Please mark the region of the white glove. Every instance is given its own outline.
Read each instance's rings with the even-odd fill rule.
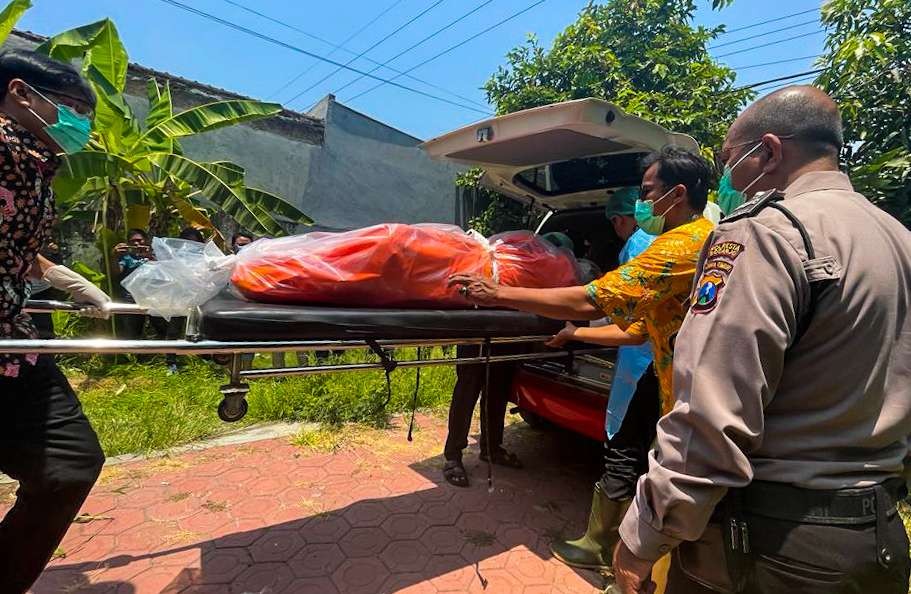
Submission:
[[[75,302],[91,306],[92,310],[85,313],[104,318],[110,317],[106,305],[111,302],[110,297],[84,277],[62,265],[56,265],[46,270],[42,279],[54,288],[68,292]]]

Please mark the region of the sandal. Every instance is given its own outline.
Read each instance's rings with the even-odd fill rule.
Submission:
[[[469,481],[467,473],[461,460],[447,460],[444,465],[443,470],[443,476],[446,481],[452,485],[459,487],[469,487]]]
[[[519,458],[514,454],[502,448],[498,448],[492,452],[492,464],[517,469],[522,469],[523,465]],[[486,451],[482,451],[479,457],[481,461],[488,462],[488,456]]]

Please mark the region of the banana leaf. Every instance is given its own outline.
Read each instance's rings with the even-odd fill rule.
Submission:
[[[282,108],[279,104],[262,102],[250,100],[228,100],[206,104],[189,109],[164,120],[149,128],[143,136],[143,140],[150,138],[157,140],[167,138],[174,139],[193,135],[249,121],[272,116],[280,112]]]
[[[280,197],[260,189],[247,187],[246,190],[247,203],[259,205],[268,213],[273,216],[280,216],[295,224],[306,225],[312,225],[314,220],[291,204]]]
[[[32,6],[30,0],[12,0],[0,13],[0,43],[4,42],[24,12]]]
[[[68,62],[74,59],[82,59],[84,69],[94,65],[114,88],[121,93],[125,87],[128,62],[128,56],[113,22],[109,18],[63,32],[50,38],[35,50],[60,60]]]
[[[173,116],[173,107],[169,84],[166,80],[163,90],[154,78],[150,78],[147,84],[147,96],[149,104],[149,112],[145,120],[146,129],[155,126],[159,123]],[[162,139],[147,139],[145,147],[149,152],[175,152],[176,141],[166,138]]]
[[[90,199],[107,190],[110,184],[108,178],[104,177],[91,177],[87,178],[59,175],[53,180],[53,187],[57,204],[65,207],[76,201]]]
[[[165,153],[155,153],[148,157],[158,167],[175,178],[188,184],[198,190],[204,196],[237,221],[242,227],[261,232],[267,232],[277,226],[272,217],[265,216],[259,208],[248,208],[247,199],[242,186],[238,186],[236,179],[236,170],[221,164],[201,164],[180,155]],[[223,174],[229,179],[222,179],[219,174]]]
[[[85,69],[85,75],[92,85],[98,99],[95,110],[94,131],[98,134],[107,150],[114,152],[120,152],[126,147],[131,146],[138,141],[140,134],[138,123],[131,108],[123,96],[93,64]]]

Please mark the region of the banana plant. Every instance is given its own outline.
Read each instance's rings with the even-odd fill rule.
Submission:
[[[60,60],[82,59],[83,73],[98,97],[93,138],[86,151],[68,156],[55,181],[58,198],[64,207],[90,208],[100,212],[106,227],[121,232],[127,219],[137,220],[132,211],[146,212],[150,216],[176,216],[193,225],[215,229],[209,216],[217,210],[226,213],[242,227],[258,233],[281,235],[285,232],[277,217],[294,224],[310,224],[312,220],[291,204],[267,191],[246,187],[244,168],[229,162],[205,163],[187,157],[180,144],[180,138],[275,115],[281,111],[281,105],[248,100],[229,100],[210,103],[174,113],[169,86],[150,79],[146,88],[150,111],[143,122],[138,119],[123,94],[126,83],[127,56],[113,22],[105,19],[52,37],[37,49]]]
[[[92,226],[105,260],[109,289],[113,291],[112,247],[131,226],[148,227],[151,219],[161,229],[167,229],[166,221],[178,219],[195,226],[209,229],[222,241],[211,218],[217,212],[225,213],[244,229],[267,235],[285,235],[284,225],[311,224],[311,218],[275,194],[245,185],[245,170],[234,162],[198,162],[184,153],[179,140],[190,136],[275,115],[282,110],[279,104],[245,100],[216,101],[175,113],[168,83],[150,79],[147,84],[148,115],[140,121],[124,97],[129,59],[113,22],[105,19],[52,36],[36,50],[63,61],[81,60],[82,72],[97,96],[92,138],[86,150],[65,157],[53,184],[64,216],[71,218],[93,218]],[[15,0],[0,16],[0,34],[4,32],[6,12],[12,23],[27,8],[28,0]]]

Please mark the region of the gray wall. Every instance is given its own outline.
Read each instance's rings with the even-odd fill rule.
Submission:
[[[418,147],[419,140],[346,107],[327,97],[310,115],[325,114],[325,137],[322,149],[315,154],[311,168],[310,183],[304,194],[303,203],[311,206],[320,223],[335,227],[358,227],[384,222],[433,222],[456,223],[456,189],[453,181],[459,169],[454,166],[431,161]]]

